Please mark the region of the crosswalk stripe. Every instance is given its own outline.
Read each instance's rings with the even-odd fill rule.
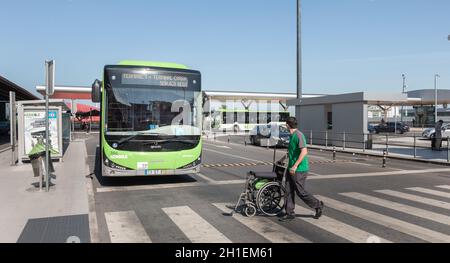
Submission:
[[[193,243],[232,243],[228,238],[215,228],[199,215],[188,206],[182,206],[176,207],[161,208],[177,226]]]
[[[323,215],[319,220],[316,220],[311,217],[297,217],[302,220],[312,224],[313,225],[352,242],[357,243],[366,243],[370,240],[375,238],[381,242],[379,243],[393,243],[385,239],[379,238],[372,234],[362,230],[339,221],[329,217]],[[303,207],[296,205],[296,212],[307,215],[310,214],[310,210]]]
[[[276,243],[310,243],[310,241],[282,226],[265,217],[256,217],[250,218],[246,217],[236,212],[233,216],[234,219],[251,229],[263,237],[271,242]],[[213,205],[222,211],[226,213],[232,211],[227,206],[232,204],[217,203],[213,204]]]
[[[412,188],[407,188],[405,189],[410,190],[427,194],[443,197],[448,198],[450,198],[450,193],[446,192],[438,191],[430,189],[419,187],[414,187]]]
[[[433,199],[415,195],[405,193],[391,190],[378,190],[374,192],[376,192],[395,197],[407,200],[413,201],[418,203],[422,203],[428,205],[446,209],[450,210],[450,203],[445,202],[438,200]]]
[[[104,214],[109,232],[110,238],[112,243],[150,243],[152,242],[134,211],[125,211],[123,212],[108,212]]]
[[[390,201],[375,197],[359,193],[351,192],[353,193],[341,193],[341,195],[345,196],[372,204],[380,206],[391,209],[408,214],[426,219],[437,222],[443,224],[450,225],[450,216],[440,214],[426,210],[410,206],[395,202]]]
[[[416,225],[391,217],[368,210],[355,206],[338,201],[333,199],[322,196],[318,196],[316,197],[324,201],[325,205],[332,208],[340,211],[363,219],[397,231],[410,235],[429,242],[440,243],[446,243],[450,242],[450,236]]]
[[[450,185],[440,185],[442,186],[437,186],[438,188],[450,190]]]

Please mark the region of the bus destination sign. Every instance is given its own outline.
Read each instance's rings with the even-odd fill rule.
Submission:
[[[122,73],[122,84],[127,85],[145,85],[166,87],[181,88],[187,88],[189,81],[188,77],[179,74],[157,73]]]

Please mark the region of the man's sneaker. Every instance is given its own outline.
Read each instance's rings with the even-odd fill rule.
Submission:
[[[324,204],[321,200],[320,202],[320,207],[318,208],[316,208],[316,215],[315,213],[314,219],[318,219],[322,216],[324,205]]]
[[[296,218],[294,215],[287,214],[285,215],[278,220],[281,222],[286,222],[291,221]]]

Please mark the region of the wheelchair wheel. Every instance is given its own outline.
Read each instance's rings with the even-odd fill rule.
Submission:
[[[256,207],[252,204],[248,204],[245,208],[244,210],[244,214],[248,217],[252,217],[256,215]]]
[[[260,211],[264,214],[268,216],[275,216],[279,214],[283,210],[285,201],[285,189],[277,182],[270,182],[263,186],[259,191],[257,195],[257,206]]]

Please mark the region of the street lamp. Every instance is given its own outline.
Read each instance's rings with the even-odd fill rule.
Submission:
[[[297,97],[299,100],[302,99],[302,63],[301,34],[301,0],[297,0]]]
[[[438,98],[437,83],[439,77],[440,79],[440,75],[439,74],[435,74],[435,80],[434,84],[435,92],[435,122],[439,121],[438,120],[438,113],[437,106],[438,102]]]
[[[402,89],[403,87],[402,93],[405,94],[406,94],[406,75],[404,74],[402,74],[403,84]],[[404,105],[402,105],[400,114],[401,116],[401,122],[403,122],[404,109]]]

